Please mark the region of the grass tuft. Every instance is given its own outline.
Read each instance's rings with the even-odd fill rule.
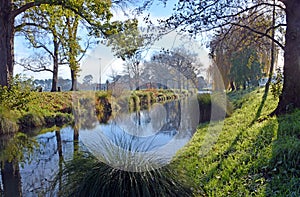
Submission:
[[[187,197],[192,195],[190,188],[181,183],[175,173],[166,167],[159,169],[142,172],[134,172],[124,171],[110,167],[110,166],[101,162],[91,155],[89,154],[84,154],[80,153],[71,161],[67,162],[62,174],[64,178],[61,183],[60,175],[57,176],[56,187],[60,196],[96,196],[115,197],[143,196],[147,197],[158,196],[178,196]]]

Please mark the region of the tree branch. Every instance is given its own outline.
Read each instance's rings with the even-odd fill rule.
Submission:
[[[36,49],[40,48],[44,49],[46,51],[54,58],[54,54],[44,45],[43,44],[37,45],[39,44],[34,44],[34,48],[38,48]]]
[[[269,35],[264,32],[261,32],[252,28],[249,27],[249,26],[236,23],[230,23],[230,24],[244,28],[245,28],[253,32],[262,36],[264,36],[270,39],[275,43],[283,50],[284,50],[284,46],[277,40],[273,38],[271,38],[273,37]]]
[[[41,25],[35,23],[31,23],[28,22],[24,23],[23,23],[16,26],[15,27],[16,32],[19,31],[21,31],[23,27],[28,26],[38,27],[44,30],[48,31],[52,30],[48,27],[45,27]]]
[[[53,71],[45,66],[43,65],[39,65],[41,66],[35,67],[33,66],[28,63],[24,62],[26,63],[24,63],[17,62],[15,63],[23,67],[24,67],[25,70],[35,72],[40,72],[47,71],[53,73]]]
[[[27,3],[19,8],[13,11],[12,14],[13,18],[14,18],[18,15],[22,13],[28,9],[32,8],[33,7],[38,6],[44,3],[40,2],[34,2],[36,1]]]

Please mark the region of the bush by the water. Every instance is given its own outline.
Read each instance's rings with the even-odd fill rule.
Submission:
[[[31,98],[30,96],[32,85],[32,81],[23,77],[22,78],[19,74],[10,82],[9,86],[5,86],[1,87],[0,85],[0,106],[7,108],[9,110],[24,110],[28,107],[27,105]]]
[[[199,108],[200,116],[199,123],[209,122],[207,121],[222,120],[226,115],[226,117],[230,116],[233,110],[233,106],[232,105],[228,100],[225,95],[220,95],[219,93],[207,94],[209,93],[206,93],[202,94],[198,94],[197,97]],[[214,110],[213,113],[213,117],[212,114],[212,110]]]

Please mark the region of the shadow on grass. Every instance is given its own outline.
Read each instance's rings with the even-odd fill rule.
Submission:
[[[278,117],[278,124],[277,139],[273,142],[272,147],[272,156],[268,167],[266,170],[267,180],[267,186],[265,192],[265,196],[300,196],[300,124],[299,120],[300,116],[300,111],[293,112],[294,113]]]
[[[276,117],[269,117],[264,120],[252,125],[252,128],[243,129],[235,134],[225,150],[206,158],[201,163],[206,166],[197,171],[191,168],[188,169],[191,176],[195,177],[194,181],[199,181],[198,187],[202,187],[202,191],[201,195],[206,196],[281,196],[300,196],[300,110],[287,115]],[[220,142],[218,146],[223,146]],[[216,147],[217,150],[222,147]],[[195,173],[194,176],[191,172]]]
[[[265,104],[265,102],[267,99],[267,98],[269,91],[270,87],[270,83],[267,83],[265,87],[263,97],[262,95],[262,100],[258,109],[256,113],[255,117],[250,124],[250,127],[259,119],[263,108]]]
[[[262,127],[258,134],[255,134],[256,138],[248,142],[248,137],[243,131],[238,134],[227,149],[219,156],[212,158],[212,162],[218,160],[216,166],[210,169],[202,179],[201,181],[204,186],[204,196],[241,196],[254,195],[261,191],[261,184],[265,184],[259,180],[264,179],[264,175],[260,170],[268,166],[269,158],[262,150],[272,146],[272,139],[274,135],[275,128],[275,124],[267,124]],[[240,147],[246,144],[250,146],[248,146],[245,153],[243,147]],[[213,185],[205,186],[209,181],[212,184],[217,184],[212,187]]]

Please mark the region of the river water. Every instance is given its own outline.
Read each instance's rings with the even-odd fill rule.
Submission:
[[[168,164],[177,151],[187,143],[194,133],[199,120],[198,104],[196,99],[187,99],[180,101],[174,101],[163,104],[155,104],[148,109],[129,113],[120,112],[112,115],[108,121],[104,123],[98,121],[91,124],[85,124],[74,126],[67,126],[63,128],[38,131],[26,136],[22,135],[8,139],[0,139],[1,155],[1,169],[0,186],[1,192],[8,195],[25,196],[49,196],[55,194],[55,188],[52,187],[54,179],[60,170],[64,167],[64,163],[71,160],[77,151],[87,151],[91,153],[100,161],[109,165],[114,168],[129,171],[142,171],[150,167],[154,168],[158,168]]]

